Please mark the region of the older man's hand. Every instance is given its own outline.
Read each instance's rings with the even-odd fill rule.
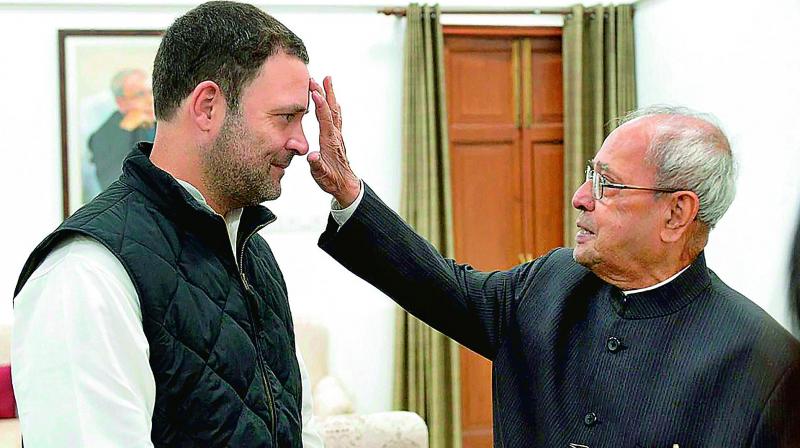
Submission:
[[[347,207],[357,198],[360,191],[360,183],[358,178],[351,169],[346,156],[346,148],[341,134],[342,122],[341,108],[337,102],[330,77],[326,77],[323,81],[324,89],[312,79],[309,86],[315,106],[316,117],[319,123],[319,143],[320,151],[310,153],[307,158],[309,163],[312,176],[322,190],[332,195],[342,207]]]

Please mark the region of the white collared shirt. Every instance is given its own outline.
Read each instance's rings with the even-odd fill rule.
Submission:
[[[675,279],[688,269],[691,265],[684,268],[672,276],[654,285],[638,289],[623,291],[621,292],[626,296],[632,294],[640,293],[646,291],[653,290],[667,284]]]
[[[152,447],[151,433],[155,394],[155,382],[149,362],[149,346],[143,330],[139,298],[128,274],[119,260],[97,240],[83,236],[74,236],[57,245],[31,276],[15,300],[11,357],[13,386],[17,400],[21,429],[26,448],[91,447]],[[300,353],[296,350],[302,381],[303,446],[307,448],[320,448],[325,445],[313,427],[311,390],[308,374]],[[234,250],[242,209],[236,209],[225,216],[229,239]],[[208,207],[200,192],[189,183],[177,180],[197,201]]]

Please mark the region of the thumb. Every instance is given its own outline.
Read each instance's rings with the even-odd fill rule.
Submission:
[[[322,159],[320,152],[316,151],[308,154],[307,158],[310,168],[311,173],[314,178],[318,178],[325,173],[326,170],[324,165]]]

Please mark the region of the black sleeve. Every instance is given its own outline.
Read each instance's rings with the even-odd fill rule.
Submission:
[[[515,291],[521,277],[532,275],[541,261],[525,264],[508,271],[481,272],[443,257],[387,206],[364,184],[365,190],[363,198],[355,212],[341,228],[329,217],[328,227],[319,239],[319,246],[349,270],[379,289],[416,317],[488,359],[493,359],[501,342],[505,330],[513,318]]]
[[[784,374],[770,395],[758,423],[750,447],[755,448],[800,448],[800,363],[795,362]]]

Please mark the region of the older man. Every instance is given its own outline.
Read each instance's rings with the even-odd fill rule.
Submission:
[[[540,258],[507,271],[481,272],[442,257],[378,199],[365,183],[358,184],[344,159],[339,110],[331,91],[313,93],[321,128],[321,155],[310,154],[311,173],[344,209],[333,215],[319,245],[347,268],[373,284],[413,314],[493,362],[495,447],[749,447],[800,446],[799,391],[800,347],[796,340],[755,304],[723,283],[706,265],[703,250],[709,234],[735,196],[733,158],[726,138],[718,127],[694,113],[670,109],[645,111],[633,116],[609,136],[587,170],[586,180],[575,193],[572,205],[580,210],[576,249],[557,249]]]
[[[309,150],[301,122],[309,101],[308,56],[303,42],[281,23],[252,5],[230,2],[208,2],[179,17],[165,33],[156,56],[153,74],[155,112],[158,122],[154,143],[139,143],[125,160],[122,175],[95,199],[72,215],[34,250],[24,268],[15,292],[15,328],[12,351],[13,374],[25,447],[272,447],[279,448],[323,446],[317,435],[308,429],[311,408],[301,360],[296,350],[286,286],[276,261],[259,231],[276,219],[261,203],[279,197],[282,178],[293,157]]]
[[[134,145],[140,141],[152,141],[155,134],[155,118],[153,108],[153,99],[148,76],[144,71],[136,69],[127,69],[119,72],[112,78],[111,85],[117,108],[95,132],[88,139],[88,147],[98,183],[101,190],[106,188],[120,176],[124,159]]]

